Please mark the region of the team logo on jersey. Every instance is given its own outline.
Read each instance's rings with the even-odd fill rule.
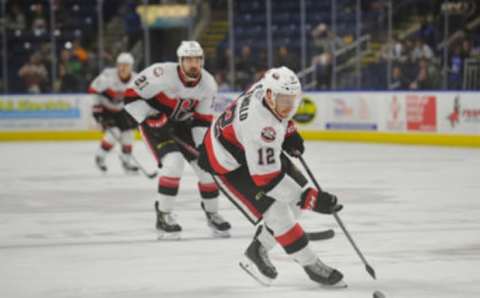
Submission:
[[[273,127],[266,127],[262,129],[261,136],[264,141],[268,143],[272,142],[275,140],[276,136],[276,132]]]
[[[163,71],[164,72],[162,67],[160,66],[156,67],[153,70],[153,74],[157,77],[159,77],[163,75]]]

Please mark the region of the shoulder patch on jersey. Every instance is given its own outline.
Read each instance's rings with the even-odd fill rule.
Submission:
[[[272,127],[264,127],[261,132],[261,136],[264,141],[268,143],[269,143],[273,142],[276,138],[276,132],[274,128]]]
[[[154,76],[158,77],[162,76],[164,72],[163,67],[159,66],[158,66],[154,68],[153,71]]]

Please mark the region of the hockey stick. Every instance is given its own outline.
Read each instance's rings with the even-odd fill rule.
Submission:
[[[374,270],[368,263],[362,253],[359,249],[355,243],[353,239],[340,218],[337,213],[334,210],[333,215],[349,241],[360,258],[365,266],[366,270],[373,279],[376,279],[376,275]],[[303,166],[307,172],[310,178],[313,182],[319,191],[321,191],[321,189],[318,183],[306,163],[301,154],[298,157]]]
[[[141,172],[148,178],[152,179],[156,177],[158,173],[157,171],[151,172],[151,173],[146,170],[141,163],[137,160],[133,154],[132,152],[130,155],[135,164],[136,164]],[[117,143],[121,144],[121,142],[120,137],[116,135],[115,131],[111,130],[113,129],[108,129],[108,130],[113,137]]]
[[[324,240],[328,239],[333,238],[335,234],[334,230],[330,229],[324,231],[308,232],[306,234],[308,239],[312,241]],[[174,141],[181,146],[186,150],[197,158],[198,158],[199,154],[198,150],[189,144],[180,139],[180,138],[171,132],[170,135]],[[220,184],[219,184],[215,175],[211,175],[217,185],[223,194],[224,193],[226,196],[226,192]]]

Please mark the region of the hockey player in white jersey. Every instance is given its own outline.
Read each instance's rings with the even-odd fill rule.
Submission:
[[[131,157],[134,137],[133,125],[125,122],[132,121],[122,112],[125,102],[125,91],[135,75],[137,74],[132,71],[134,60],[131,54],[124,52],[117,57],[115,68],[107,68],[98,76],[93,81],[89,87],[89,93],[95,94],[95,102],[93,106],[93,115],[104,131],[104,135],[101,141],[100,147],[97,151],[95,158],[95,162],[98,168],[102,171],[107,171],[106,161],[106,157],[113,147],[116,142],[120,143],[122,152],[120,156],[121,164],[126,172],[137,172],[138,168],[134,163]]]
[[[134,101],[125,106],[125,110],[133,116],[140,126],[144,139],[151,149],[161,170],[159,175],[158,188],[159,198],[155,203],[155,207],[157,216],[156,227],[162,236],[177,237],[182,228],[176,221],[172,214],[175,202],[184,168],[184,159],[188,161],[199,179],[198,187],[201,197],[201,207],[205,212],[208,225],[217,236],[229,237],[230,224],[221,217],[218,212],[218,189],[210,174],[199,168],[195,157],[178,144],[173,138],[177,137],[189,144],[196,147],[200,144],[213,118],[212,108],[214,99],[217,93],[217,85],[212,75],[203,68],[203,50],[197,41],[183,41],[177,50],[178,63],[160,63],[154,64],[144,70],[136,77],[133,85],[127,91],[127,96]]]
[[[268,256],[268,252],[278,243],[294,260],[300,264],[311,279],[316,282],[327,285],[343,285],[343,274],[325,264],[315,254],[303,229],[297,220],[302,210],[308,209],[317,212],[329,214],[342,208],[338,203],[335,195],[309,187],[307,180],[284,153],[284,151],[293,156],[298,156],[304,152],[303,139],[296,130],[291,119],[297,109],[301,93],[301,85],[296,75],[286,67],[270,69],[261,80],[236,100],[217,118],[209,129],[200,148],[199,165],[216,176],[217,182],[228,197],[252,223],[257,224],[263,219],[252,242],[245,252],[245,260],[240,263],[241,267],[256,279],[263,284],[270,284],[277,276],[277,271]]]

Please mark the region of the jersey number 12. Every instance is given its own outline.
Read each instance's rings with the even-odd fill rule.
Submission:
[[[258,150],[258,159],[259,157],[258,164],[261,165],[267,165],[275,163],[274,149],[270,147],[263,147],[259,149]]]

